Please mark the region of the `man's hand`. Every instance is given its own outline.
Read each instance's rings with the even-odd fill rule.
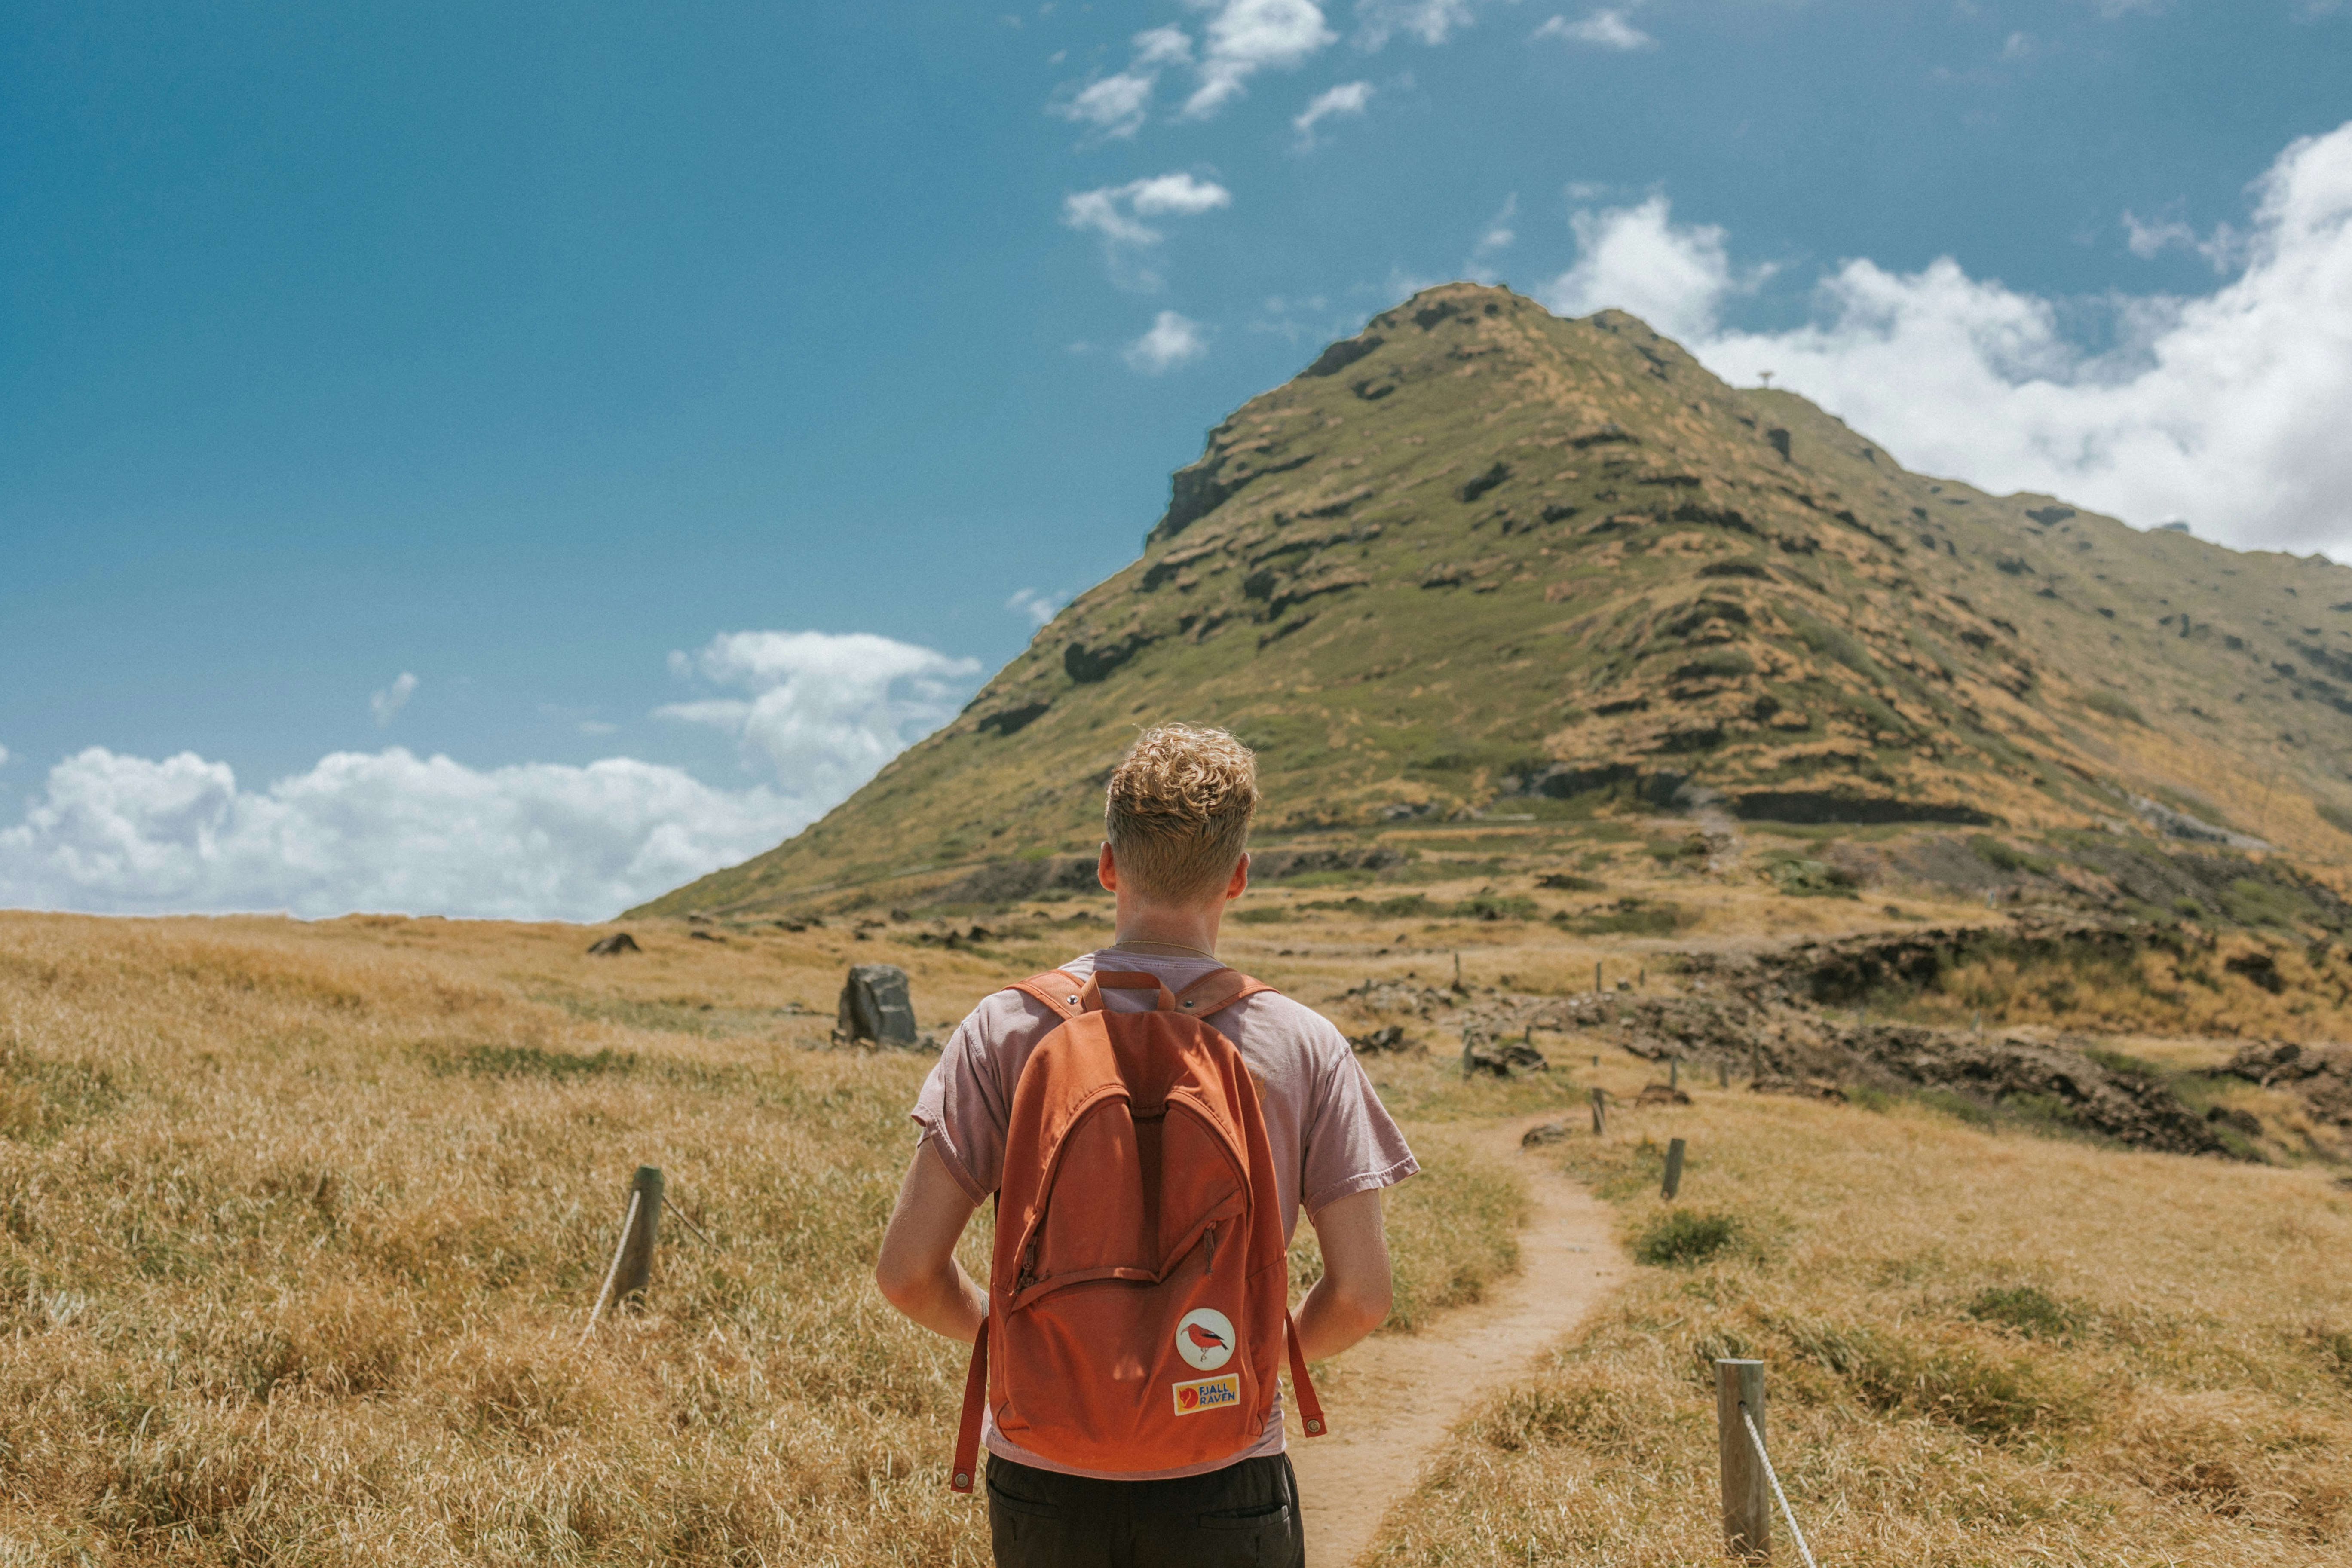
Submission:
[[[1392,1303],[1391,1272],[1386,1246],[1380,1191],[1374,1189],[1336,1199],[1311,1216],[1324,1261],[1324,1275],[1308,1291],[1295,1316],[1302,1352],[1310,1362],[1339,1353],[1366,1337],[1386,1319]]]
[[[954,1248],[975,1206],[928,1143],[919,1147],[907,1173],[881,1246],[875,1275],[885,1299],[916,1323],[950,1339],[971,1343],[987,1317],[987,1297],[954,1258]]]

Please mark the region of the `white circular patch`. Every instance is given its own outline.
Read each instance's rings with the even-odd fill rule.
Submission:
[[[1198,1371],[1212,1372],[1223,1365],[1234,1353],[1235,1337],[1232,1323],[1223,1312],[1204,1308],[1192,1310],[1181,1319],[1175,1336],[1176,1348],[1184,1361]]]

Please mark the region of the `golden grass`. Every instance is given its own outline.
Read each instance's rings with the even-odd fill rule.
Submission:
[[[898,1320],[870,1286],[871,1257],[912,1142],[905,1113],[929,1058],[822,1050],[843,963],[874,957],[908,964],[924,1024],[948,1023],[993,983],[1089,944],[1093,926],[993,952],[950,953],[836,931],[692,941],[680,927],[638,925],[642,956],[590,960],[580,928],[364,919],[308,926],[271,920],[131,921],[0,915],[0,1563],[973,1563],[987,1561],[982,1511],[942,1486],[965,1354]],[[1423,1144],[1432,1176],[1395,1202],[1401,1319],[1412,1321],[1509,1267],[1519,1209],[1512,1173],[1465,1159],[1439,1133]],[[625,1183],[639,1163],[662,1166],[671,1195],[717,1245],[667,1232],[650,1307],[577,1342],[615,1234]],[[984,1268],[984,1224],[967,1243],[967,1260]]]
[[[1620,1201],[1629,1242],[1661,1241],[1668,1207],[1654,1194],[1664,1138],[1686,1136],[1693,1151],[1677,1211],[1730,1220],[1731,1241],[1706,1259],[1643,1268],[1608,1310],[1468,1421],[1415,1495],[1392,1513],[1373,1561],[1382,1564],[1690,1563],[1719,1554],[1711,1358],[1746,1353],[1767,1360],[1775,1459],[1821,1562],[1843,1564],[2342,1563],[2352,1537],[2352,1200],[2323,1175],[1980,1133],[1915,1106],[1883,1113],[1702,1089],[1693,1108],[1623,1114],[1606,1142],[1581,1133],[1567,1147],[1570,1170]]]

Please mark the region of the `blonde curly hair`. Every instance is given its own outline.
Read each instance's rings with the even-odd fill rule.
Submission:
[[[1106,832],[1122,879],[1148,896],[1172,900],[1201,899],[1224,885],[1244,851],[1250,823],[1260,800],[1254,752],[1224,730],[1170,722],[1145,731],[1108,778],[1105,815]]]

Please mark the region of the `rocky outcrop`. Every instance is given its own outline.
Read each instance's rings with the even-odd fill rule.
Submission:
[[[2352,1128],[2352,1046],[2338,1045],[2308,1047],[2292,1043],[2251,1045],[2239,1051],[2221,1070],[2223,1074],[2264,1087],[2288,1089],[2301,1097],[2316,1119],[2342,1128]]]
[[[895,964],[871,963],[856,965],[850,968],[840,997],[835,1039],[837,1044],[869,1043],[890,1047],[913,1047],[919,1039],[906,972]]]

